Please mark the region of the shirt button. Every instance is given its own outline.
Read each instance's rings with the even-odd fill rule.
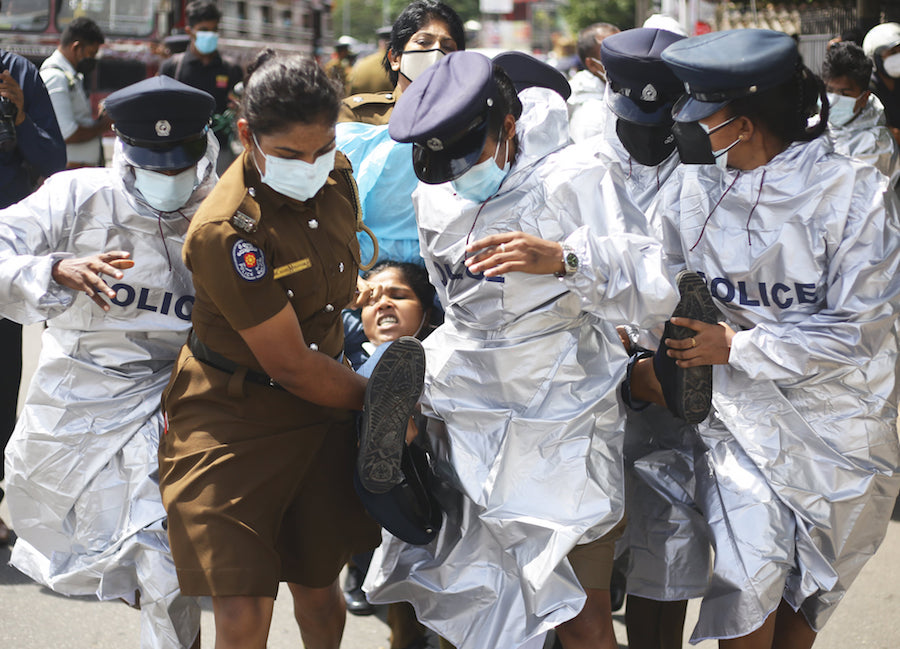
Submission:
[[[344,266],[343,262],[340,262],[339,265],[339,272],[344,272]]]
[[[334,311],[334,306],[331,304],[326,304],[326,306],[324,308],[325,312],[326,312],[330,313]]]
[[[289,288],[286,292],[288,298],[292,299],[294,296],[294,292],[290,289]]]
[[[248,187],[248,193],[251,197],[255,197],[256,195],[256,191],[254,187],[250,187],[249,189]]]
[[[312,219],[308,221],[308,226],[312,229],[317,229],[319,225],[318,221],[316,219]]]
[[[317,344],[315,343],[311,343],[310,345],[309,343],[309,348],[314,351],[317,351],[319,348]]]

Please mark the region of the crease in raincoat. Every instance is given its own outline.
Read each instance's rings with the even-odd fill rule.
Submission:
[[[900,449],[897,437],[897,311],[900,300],[900,236],[896,198],[885,177],[869,165],[834,154],[825,137],[807,143],[794,143],[763,167],[745,172],[695,165],[681,167],[681,184],[668,185],[650,212],[663,237],[672,271],[685,267],[703,273],[724,319],[736,330],[729,364],[714,367],[713,413],[697,430],[707,451],[695,457],[696,500],[707,521],[716,552],[711,583],[691,640],[742,636],[759,627],[783,597],[819,631],[850,584],[883,539],[900,483]],[[678,501],[682,490],[676,486],[669,494]],[[710,216],[711,209],[731,184],[730,189]]]
[[[414,195],[423,256],[447,315],[444,325],[426,339],[427,373],[422,408],[429,419],[428,436],[445,486],[440,495],[446,509],[446,521],[434,542],[424,547],[409,546],[385,533],[364,585],[371,602],[411,601],[420,620],[462,649],[514,649],[578,614],[585,596],[565,556],[577,544],[593,541],[611,530],[623,515],[622,441],[624,418],[617,392],[628,359],[614,326],[626,321],[647,327],[667,319],[676,302],[675,292],[663,268],[660,243],[631,233],[629,223],[645,219],[614,185],[605,167],[590,155],[567,146],[566,105],[556,93],[533,87],[520,93],[525,110],[516,125],[521,151],[497,195],[483,207],[457,196],[449,185],[419,186]],[[522,230],[550,240],[565,241],[579,254],[579,272],[564,278],[515,273],[492,279],[466,271],[465,244],[492,233]]]
[[[40,358],[6,454],[7,498],[17,538],[10,563],[33,579],[59,593],[135,602],[135,590],[140,590],[142,649],[189,648],[199,631],[199,605],[194,598],[181,597],[169,549],[157,479],[157,445],[164,426],[159,399],[190,326],[193,289],[190,274],[181,261],[181,249],[190,218],[215,181],[216,139],[209,135],[207,153],[198,165],[198,185],[182,213],[158,215],[134,191],[134,174],[117,140],[112,167],[83,169],[53,174],[36,193],[0,213],[0,315],[24,323],[48,321],[41,340]],[[117,294],[106,313],[84,294],[56,285],[50,274],[54,259],[92,255],[111,250],[127,250],[136,264],[119,280],[106,278]]]

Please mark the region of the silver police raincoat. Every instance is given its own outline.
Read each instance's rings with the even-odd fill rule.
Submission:
[[[829,124],[829,134],[833,141],[836,152],[861,160],[874,166],[890,179],[890,184],[900,196],[900,149],[887,126],[883,105],[876,95],[871,94],[864,109],[845,125],[838,127]]]
[[[0,315],[24,324],[46,321],[39,362],[6,454],[7,498],[17,539],[10,562],[38,583],[65,595],[92,595],[104,600],[121,598],[134,605],[139,590],[142,649],[168,649],[191,646],[199,630],[199,605],[194,598],[181,597],[164,525],[166,516],[157,485],[157,445],[164,426],[159,400],[190,326],[193,295],[191,276],[181,260],[181,249],[191,216],[214,183],[217,144],[211,136],[206,156],[198,165],[198,187],[181,213],[158,214],[134,195],[134,170],[126,163],[118,141],[111,168],[84,169],[54,174],[30,197],[0,213]],[[106,313],[86,295],[56,284],[51,277],[52,266],[61,258],[88,256],[111,250],[127,250],[136,264],[119,280],[104,278],[117,293]]]
[[[728,364],[714,366],[713,413],[699,427],[692,472],[688,456],[660,453],[637,463],[645,478],[676,501],[683,499],[687,516],[703,513],[714,543],[716,562],[691,641],[742,636],[759,627],[783,597],[819,631],[861,568],[882,542],[900,484],[900,451],[896,430],[897,312],[900,299],[900,236],[896,200],[884,177],[872,167],[833,153],[826,137],[793,144],[765,165],[750,171],[722,171],[711,165],[686,165],[680,168],[681,182],[665,186],[651,213],[659,221],[673,271],[685,267],[703,273],[724,319],[736,330]]]
[[[627,410],[624,448],[627,522],[624,534],[617,545],[617,554],[624,555],[627,593],[659,601],[679,601],[703,596],[708,585],[710,561],[709,543],[705,542],[707,526],[695,507],[684,507],[664,497],[634,469],[634,463],[662,450],[671,462],[663,468],[670,473],[678,471],[683,492],[680,502],[693,502],[695,484],[692,477],[695,436],[691,434],[690,426],[661,406],[651,404],[641,411]],[[637,163],[617,138],[614,115],[604,135],[586,140],[584,145],[608,167],[615,182],[620,183],[640,210],[646,211],[680,164],[677,150],[655,167]],[[652,349],[658,347],[662,324],[651,330],[628,329],[633,344]]]
[[[429,439],[438,459],[438,470],[453,487],[444,496],[446,522],[430,546],[412,547],[386,534],[367,575],[365,589],[372,602],[411,601],[420,620],[462,649],[513,649],[578,614],[585,596],[565,556],[577,544],[592,541],[610,531],[623,515],[622,441],[625,416],[617,392],[628,359],[614,326],[625,321],[647,326],[666,320],[675,304],[675,292],[663,269],[659,242],[628,233],[628,222],[644,220],[595,158],[568,147],[565,102],[553,92],[533,87],[520,93],[525,109],[516,125],[521,151],[495,198],[482,206],[455,195],[450,184],[418,187],[414,196],[423,256],[446,313],[446,323],[425,340],[428,367],[422,407],[429,420]],[[464,246],[488,234],[522,230],[550,240],[565,241],[579,254],[579,271],[564,278],[517,273],[489,279],[466,271]]]

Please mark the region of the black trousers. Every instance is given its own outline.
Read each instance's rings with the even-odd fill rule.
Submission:
[[[22,370],[22,326],[9,320],[0,319],[0,359],[3,359],[3,366],[0,372],[0,481],[4,476],[4,468],[3,453],[13,431],[16,421],[16,409]],[[2,499],[2,490],[0,490],[0,499]]]

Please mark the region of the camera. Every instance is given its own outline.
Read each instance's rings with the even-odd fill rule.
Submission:
[[[0,152],[11,152],[16,148],[17,140],[15,122],[18,112],[17,106],[7,98],[0,96]]]

